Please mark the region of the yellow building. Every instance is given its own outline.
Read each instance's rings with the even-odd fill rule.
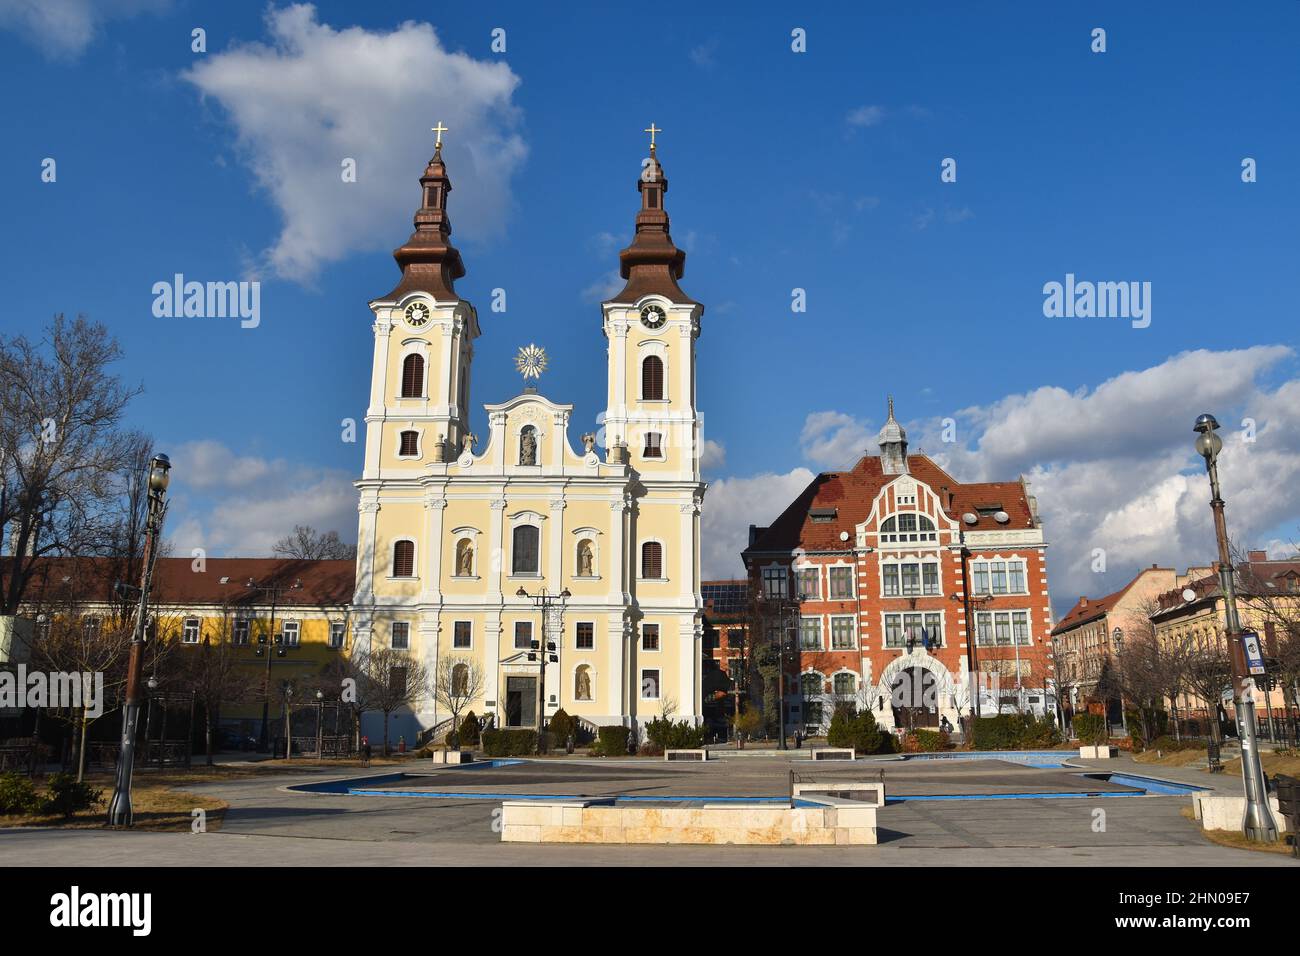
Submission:
[[[446,203],[451,187],[439,146],[421,178],[422,196],[411,238],[394,253],[402,275],[394,290],[371,302],[375,340],[363,476],[357,483],[360,514],[356,590],[352,609],[357,646],[405,649],[422,660],[431,675],[449,657],[480,672],[483,689],[469,708],[503,726],[535,727],[542,667],[544,717],[561,708],[591,724],[635,724],[664,714],[697,721],[701,714],[700,505],[706,487],[700,478],[695,356],[703,308],[679,289],[685,255],[672,244],[663,198],[668,185],[653,149],[637,186],[642,200],[631,245],[619,254],[625,288],[602,306],[608,358],[608,400],[602,433],[581,435],[576,449],[568,432],[573,406],[552,401],[530,386],[508,401],[487,405],[488,433],[480,439],[469,431],[473,358],[481,330],[476,309],[453,289],[465,268],[451,241]],[[399,717],[389,733],[412,738],[447,722],[432,693],[415,714]],[[545,365],[545,353],[529,344],[516,358],[526,384],[535,381]],[[535,597],[569,595],[543,616]],[[533,644],[555,644],[548,654]]]

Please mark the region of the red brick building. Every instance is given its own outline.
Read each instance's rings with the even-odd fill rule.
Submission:
[[[880,455],[866,455],[848,472],[821,473],[769,528],[751,527],[749,547],[742,554],[759,610],[755,623],[774,641],[784,631],[787,727],[812,731],[827,725],[836,701],[853,701],[861,709],[870,708],[883,726],[937,727],[943,720],[957,727],[971,712],[1051,711],[1049,657],[1052,616],[1048,592],[1044,536],[1035,501],[1024,481],[962,484],[925,455],[908,455],[906,433],[895,419],[891,399],[888,419],[879,435]]]

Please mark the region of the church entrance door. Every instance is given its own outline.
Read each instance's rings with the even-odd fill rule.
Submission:
[[[536,724],[536,677],[515,677],[511,676],[507,678],[506,699],[506,726],[516,728],[534,728]]]

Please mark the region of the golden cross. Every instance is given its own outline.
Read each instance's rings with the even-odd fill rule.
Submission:
[[[441,143],[441,134],[450,130],[439,121],[438,125],[430,129],[436,133],[436,139],[435,148],[440,147]]]
[[[661,129],[656,127],[652,121],[651,126],[642,131],[650,133],[651,137],[651,151],[655,151],[655,137],[656,133],[664,131]]]

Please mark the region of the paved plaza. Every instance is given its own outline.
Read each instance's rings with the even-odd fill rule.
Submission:
[[[828,766],[799,757],[733,756],[690,766],[640,760],[611,761],[587,759],[528,761],[490,769],[435,768],[427,761],[412,761],[400,769],[420,775],[365,784],[360,779],[390,774],[390,768],[339,773],[330,769],[248,775],[188,787],[231,804],[221,828],[210,833],[190,834],[37,829],[0,831],[0,865],[29,865],[690,865],[1081,865],[1296,866],[1289,857],[1220,847],[1209,843],[1180,811],[1191,804],[1188,796],[1134,795],[1134,787],[1082,775],[1086,772],[1120,771],[1239,792],[1240,782],[1230,776],[1164,768],[1150,770],[1129,760],[1078,763],[1072,768],[1032,768],[1000,760],[926,761],[880,760]],[[883,767],[889,803],[880,811],[878,847],[619,846],[501,844],[499,830],[500,798],[528,795],[631,796],[677,802],[698,798],[779,797],[787,793],[791,768],[803,779],[873,779]],[[288,787],[343,778],[393,796],[303,793]],[[983,797],[1026,793],[1044,795],[1017,799],[914,799],[934,796]],[[465,796],[410,796],[411,791]]]

